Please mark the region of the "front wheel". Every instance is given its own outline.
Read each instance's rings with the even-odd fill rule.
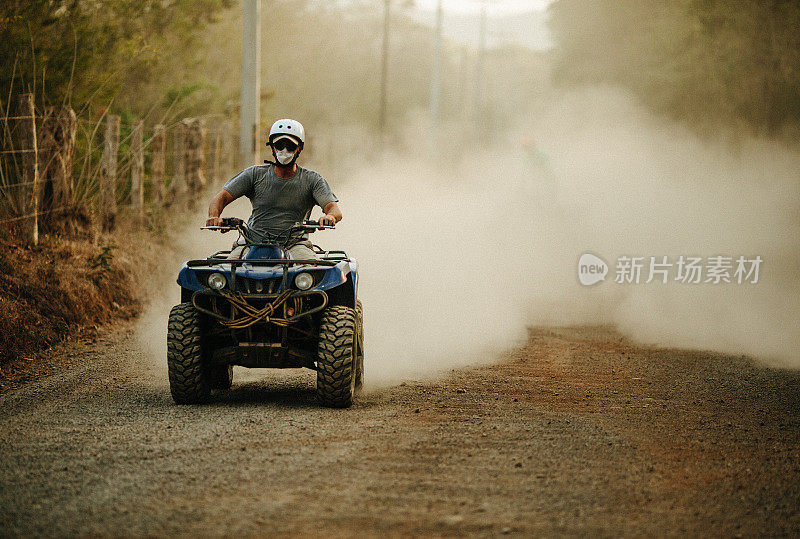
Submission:
[[[174,306],[170,313],[168,322],[167,353],[168,373],[171,393],[174,400],[177,404],[195,404],[204,402],[208,399],[210,392],[210,387],[207,370],[203,363],[201,321],[200,314],[189,301]]]
[[[342,408],[351,406],[355,390],[357,361],[356,356],[356,343],[357,337],[356,310],[345,306],[336,305],[327,307],[323,313],[320,324],[317,365],[317,397],[323,406]]]

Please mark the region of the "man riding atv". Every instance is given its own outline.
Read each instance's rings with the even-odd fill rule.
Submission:
[[[223,209],[239,197],[246,196],[251,200],[253,210],[247,226],[259,239],[269,234],[280,234],[293,224],[307,218],[316,203],[323,209],[324,214],[319,220],[320,225],[334,225],[342,219],[342,213],[337,204],[338,200],[325,179],[319,173],[297,166],[296,161],[304,146],[306,132],[300,122],[290,119],[281,119],[272,124],[266,145],[272,150],[275,162],[249,167],[227,182],[210,203],[206,226],[218,226]],[[297,259],[312,259],[316,257],[307,234],[299,234],[289,243],[288,252],[291,257]],[[232,252],[232,256],[241,255],[241,246]]]
[[[342,217],[336,198],[322,175],[297,166],[296,161],[305,141],[303,125],[293,120],[278,120],[271,128],[268,142],[276,162],[250,167],[231,179],[211,202],[205,228],[222,232],[237,231],[240,236],[231,251],[219,251],[203,259],[185,261],[179,273],[180,303],[172,308],[168,319],[167,360],[170,389],[176,404],[205,403],[213,390],[226,390],[231,388],[234,365],[251,368],[308,368],[317,372],[317,398],[323,406],[348,407],[364,381],[363,309],[358,296],[358,263],[343,250],[322,250],[309,241],[308,233],[332,228]],[[247,224],[235,217],[220,218],[221,211],[239,196],[248,196],[254,209]],[[307,220],[315,204],[322,207],[325,215],[317,221]]]

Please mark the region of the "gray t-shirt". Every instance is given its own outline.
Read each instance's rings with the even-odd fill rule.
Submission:
[[[259,241],[265,241],[265,234],[274,235],[282,234],[292,225],[308,217],[315,204],[323,208],[329,203],[338,201],[324,177],[316,172],[298,166],[297,172],[291,178],[285,179],[277,177],[271,164],[250,166],[228,181],[223,187],[227,191],[235,198],[245,196],[250,199],[253,209],[247,225]],[[307,238],[308,234],[303,234],[302,238]]]

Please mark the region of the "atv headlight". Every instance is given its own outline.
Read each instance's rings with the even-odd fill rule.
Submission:
[[[214,272],[216,273],[211,273],[208,277],[207,283],[210,288],[217,290],[223,289],[226,285],[227,281],[224,275],[220,273]]]
[[[308,290],[313,284],[313,276],[309,273],[299,273],[295,278],[295,284],[299,290]]]

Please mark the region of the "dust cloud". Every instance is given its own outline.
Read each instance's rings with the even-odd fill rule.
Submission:
[[[535,122],[535,128],[545,136],[558,183],[558,203],[565,207],[564,215],[575,224],[575,256],[587,248],[603,254],[613,269],[617,256],[669,256],[673,263],[679,255],[760,257],[764,259],[758,284],[710,284],[692,285],[675,282],[634,285],[603,283],[605,319],[638,340],[659,345],[696,347],[755,356],[773,365],[800,366],[800,283],[797,278],[800,261],[798,246],[800,215],[798,176],[800,155],[764,140],[744,139],[731,146],[707,144],[680,127],[652,117],[620,91],[602,88],[565,96]]]
[[[798,178],[800,159],[795,153],[763,140],[740,140],[734,145],[706,143],[679,126],[654,118],[619,89],[596,88],[555,97],[512,129],[488,135],[467,146],[452,136],[440,137],[438,151],[431,151],[432,141],[418,135],[431,129],[418,124],[398,146],[408,150],[383,152],[375,161],[350,168],[344,178],[330,177],[342,201],[345,218],[338,230],[319,242],[330,247],[344,247],[361,262],[360,294],[365,304],[369,378],[375,383],[422,377],[457,366],[497,360],[503,352],[524,342],[529,324],[612,324],[636,341],[659,346],[691,347],[753,356],[769,365],[800,367],[800,297],[798,281]],[[675,280],[674,266],[667,283],[649,282],[646,265],[639,285],[614,283],[616,259],[624,255],[676,259],[680,256],[762,256],[759,283],[684,284]],[[606,282],[584,288],[577,279],[577,260],[584,251],[601,255],[610,266]],[[534,139],[541,154],[534,156],[526,139]]]
[[[452,368],[496,361],[506,352],[523,343],[530,325],[612,324],[629,337],[646,344],[697,348],[751,356],[771,366],[800,367],[800,323],[798,175],[800,156],[768,141],[752,139],[716,145],[703,141],[681,127],[650,115],[622,90],[595,88],[553,97],[503,131],[464,140],[464,125],[442,126],[438,141],[419,135],[431,127],[418,118],[409,121],[407,132],[391,145],[327,169],[323,161],[312,166],[328,178],[340,199],[345,218],[335,231],[318,232],[312,239],[324,248],[347,250],[360,264],[359,297],[364,301],[368,388],[433,376]],[[686,284],[675,281],[675,267],[668,283],[648,283],[646,265],[639,285],[614,283],[616,259],[624,255],[675,259],[684,256],[762,256],[763,262],[757,284]],[[199,230],[204,214],[194,216],[177,242],[174,267],[165,268],[156,299],[141,320],[140,333],[156,368],[163,370],[167,313],[179,296],[174,280],[181,261],[228,247],[233,238]],[[576,261],[585,252],[599,254],[610,266],[605,281],[589,287],[579,284]],[[239,200],[224,215],[248,217],[250,205]]]

